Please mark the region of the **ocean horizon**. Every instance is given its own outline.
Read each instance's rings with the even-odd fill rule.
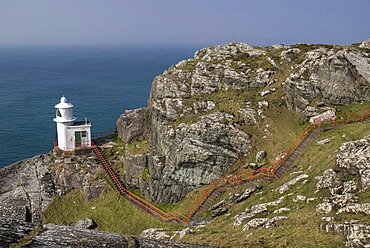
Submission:
[[[74,106],[74,114],[78,120],[84,120],[86,116],[92,123],[92,133],[106,132],[115,129],[116,119],[126,110],[147,106],[150,90],[153,79],[169,67],[181,60],[193,57],[196,50],[202,48],[201,44],[191,46],[64,46],[0,46],[0,149],[0,167],[4,167],[17,161],[48,152],[52,150],[56,132],[56,125],[53,121],[55,114],[54,105],[58,103],[63,94]]]

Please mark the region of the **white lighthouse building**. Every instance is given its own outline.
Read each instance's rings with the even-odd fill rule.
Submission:
[[[55,105],[56,111],[56,116],[53,120],[57,123],[57,147],[64,151],[72,151],[76,149],[76,148],[89,147],[91,146],[91,124],[88,120],[82,121],[75,121],[76,119],[73,115],[73,104],[69,103],[64,95],[60,100],[60,103]]]

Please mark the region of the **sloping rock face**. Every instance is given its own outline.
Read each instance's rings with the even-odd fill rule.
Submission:
[[[18,220],[36,223],[41,223],[41,212],[46,209],[52,198],[55,192],[54,183],[51,178],[51,173],[48,169],[48,166],[51,162],[50,157],[42,155],[30,159],[21,161],[0,170],[0,210],[11,212],[12,217]]]
[[[36,236],[32,240],[30,244],[24,247],[90,247],[129,247],[127,239],[122,235],[96,231],[66,226],[57,225],[49,224],[44,226],[42,231]]]
[[[92,153],[87,155],[83,155],[64,158],[57,155],[41,155],[30,158],[0,169],[0,215],[10,217],[16,220],[39,224],[41,223],[41,213],[46,210],[51,202],[54,195],[63,195],[74,189],[82,189],[85,193],[86,198],[90,199],[98,196],[105,186],[105,182],[96,176],[103,170],[100,164]]]
[[[134,169],[125,169],[125,176],[128,184],[141,190],[145,197],[156,202],[175,202],[181,199],[190,191],[208,183],[226,173],[228,167],[250,152],[253,134],[243,131],[242,125],[258,126],[265,117],[263,111],[270,106],[268,98],[277,93],[284,98],[288,107],[296,111],[304,111],[309,107],[303,119],[305,121],[328,110],[327,104],[346,104],[370,99],[369,53],[357,46],[349,49],[342,47],[298,44],[290,47],[283,46],[260,48],[241,43],[231,43],[226,45],[209,47],[197,51],[193,59],[184,60],[173,66],[155,78],[152,87],[149,102],[146,108],[129,111],[121,116],[117,122],[117,130],[126,146],[131,143],[147,140],[149,147],[148,151],[140,157],[128,155],[125,166]],[[257,92],[260,100],[258,104],[251,99],[243,99],[244,103],[226,107],[220,97],[229,92],[248,92]],[[146,171],[149,175],[144,181],[141,175]],[[226,101],[231,105],[234,99],[225,97]],[[283,91],[280,83],[285,84]]]
[[[17,220],[17,219],[10,218],[6,216],[1,216],[0,214],[0,247],[8,247],[12,244],[17,243],[23,238],[29,234],[29,233],[35,229],[35,225],[31,223]]]
[[[285,82],[284,89],[286,93],[286,100],[288,107],[295,111],[302,111],[318,102],[323,102],[327,104],[348,104],[358,102],[364,100],[370,100],[370,60],[369,51],[365,51],[353,48],[349,49],[339,49],[335,47],[321,47],[305,52],[301,51],[304,61],[294,66],[295,73],[292,73]]]
[[[129,143],[133,140],[139,141],[143,140],[148,139],[149,135],[149,114],[146,108],[140,108],[142,109],[129,110],[124,113],[118,120],[117,125],[121,127],[116,131],[118,131],[118,135],[124,142]]]
[[[180,243],[167,240],[161,240],[138,237],[124,236],[126,235],[98,231],[81,228],[50,224],[41,226],[37,226],[31,223],[16,220],[0,216],[0,247],[8,247],[12,245],[16,247],[46,247],[94,247],[98,248],[105,247],[119,247],[156,248],[160,247],[165,248],[198,248],[202,247],[207,248],[212,246],[193,245],[184,243]],[[26,242],[20,240],[27,237],[28,241]]]

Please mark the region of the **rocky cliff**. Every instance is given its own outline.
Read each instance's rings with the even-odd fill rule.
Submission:
[[[98,160],[93,154],[65,157],[50,153],[50,154],[41,155],[15,163],[0,170],[0,214],[17,220],[40,224],[42,212],[46,210],[55,195],[64,195],[73,189],[82,189],[85,193],[86,199],[90,199],[98,196],[104,187],[106,183],[97,175],[102,174],[103,170]]]
[[[12,245],[16,247],[177,247],[192,248],[209,246],[191,245],[169,241],[164,241],[141,237],[126,236],[121,234],[95,231],[91,229],[96,227],[93,221],[88,219],[79,221],[73,226],[56,225],[43,223],[42,215],[48,208],[55,196],[64,196],[73,190],[79,190],[83,192],[84,200],[88,201],[98,197],[108,184],[102,177],[104,169],[92,151],[77,155],[59,155],[55,153],[40,155],[13,164],[0,170],[0,247],[8,247]]]
[[[369,50],[363,45],[344,46],[299,44],[291,46],[275,45],[271,47],[262,47],[252,46],[242,43],[231,43],[226,45],[207,47],[196,52],[194,58],[182,61],[168,69],[154,79],[147,108],[128,111],[117,120],[117,127],[119,135],[127,146],[148,144],[146,149],[140,153],[133,153],[126,149],[124,174],[129,185],[140,189],[147,198],[157,202],[177,202],[189,192],[225,174],[232,165],[249,155],[256,139],[255,135],[258,130],[264,133],[263,138],[268,137],[271,123],[267,122],[265,113],[272,106],[278,106],[302,113],[302,120],[306,121],[310,117],[324,113],[335,113],[333,105],[348,104],[370,99],[370,59]]]

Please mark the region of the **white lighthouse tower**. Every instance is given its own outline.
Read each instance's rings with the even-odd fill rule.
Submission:
[[[91,145],[91,124],[88,120],[82,121],[75,121],[76,119],[73,115],[73,104],[69,103],[64,95],[60,100],[60,103],[55,105],[56,111],[56,116],[53,120],[57,123],[57,144],[58,148],[64,151],[72,151],[77,148],[90,147]]]

